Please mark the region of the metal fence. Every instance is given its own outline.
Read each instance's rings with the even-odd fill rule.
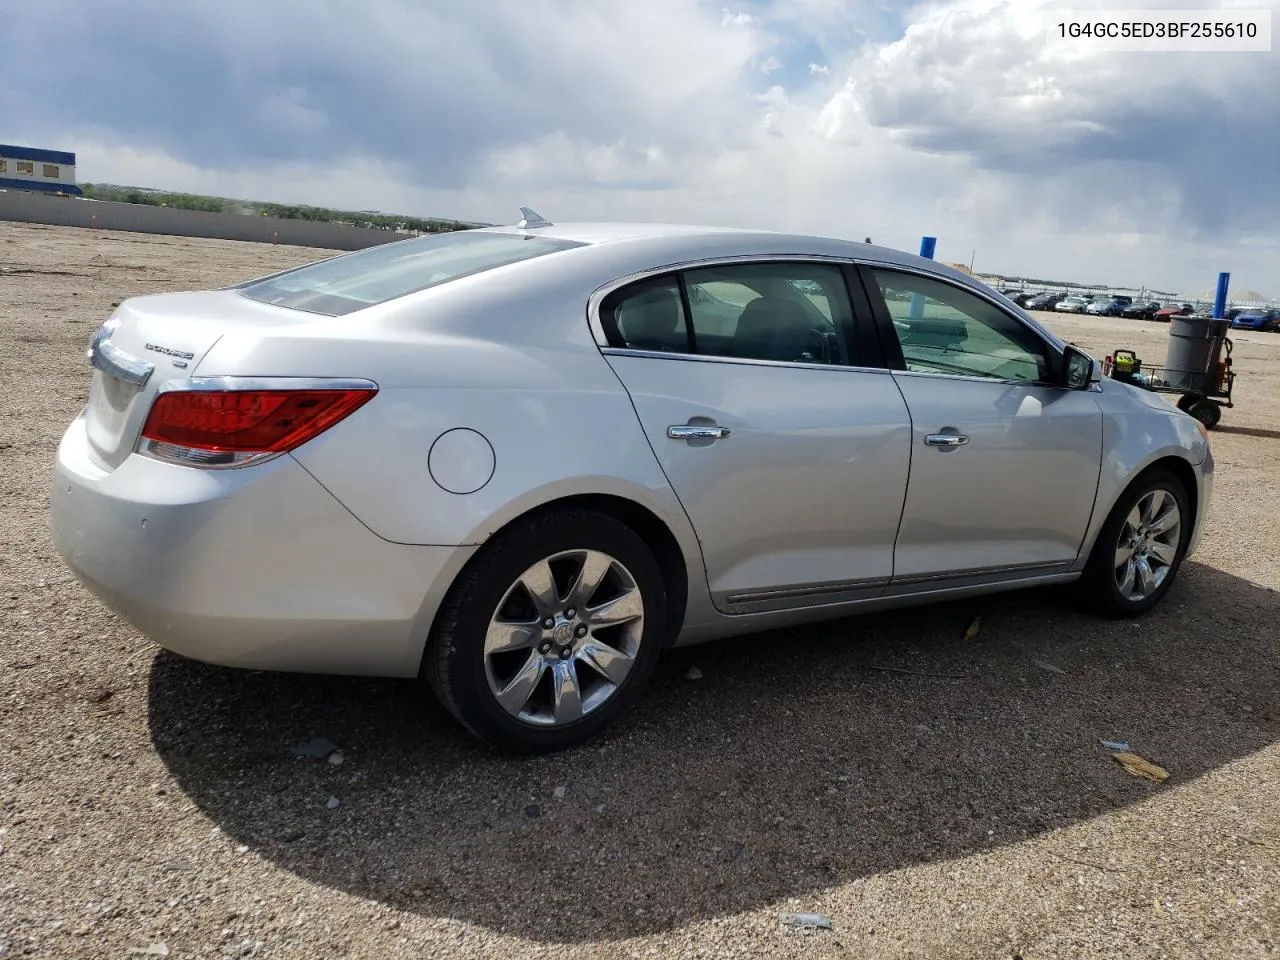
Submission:
[[[403,239],[410,235],[391,230],[369,229],[346,224],[277,218],[231,213],[218,213],[109,201],[95,201],[73,197],[41,195],[22,191],[0,191],[0,220],[157,234],[274,243],[338,250],[354,250]]]

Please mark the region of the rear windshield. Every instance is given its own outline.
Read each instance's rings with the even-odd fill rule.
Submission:
[[[530,235],[488,233],[483,231],[455,231],[376,246],[239,286],[241,294],[262,302],[330,316],[340,316],[472,274],[580,246],[580,242]]]

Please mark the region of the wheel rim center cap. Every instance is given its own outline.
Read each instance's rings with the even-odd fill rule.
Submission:
[[[574,623],[562,617],[557,617],[556,622],[551,631],[551,639],[556,643],[562,645],[570,643],[574,637]]]

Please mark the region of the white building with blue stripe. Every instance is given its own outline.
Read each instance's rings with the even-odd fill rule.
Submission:
[[[4,144],[0,144],[0,189],[11,189],[75,195],[83,194],[81,190],[75,183],[75,153]]]

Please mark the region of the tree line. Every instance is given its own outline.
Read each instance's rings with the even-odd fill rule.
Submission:
[[[228,212],[288,219],[343,223],[369,229],[380,229],[430,233],[448,232],[474,226],[459,221],[361,212],[343,211],[320,207],[240,200],[176,192],[168,192],[117,185],[84,183],[80,185],[84,195],[93,199],[211,212]]]

